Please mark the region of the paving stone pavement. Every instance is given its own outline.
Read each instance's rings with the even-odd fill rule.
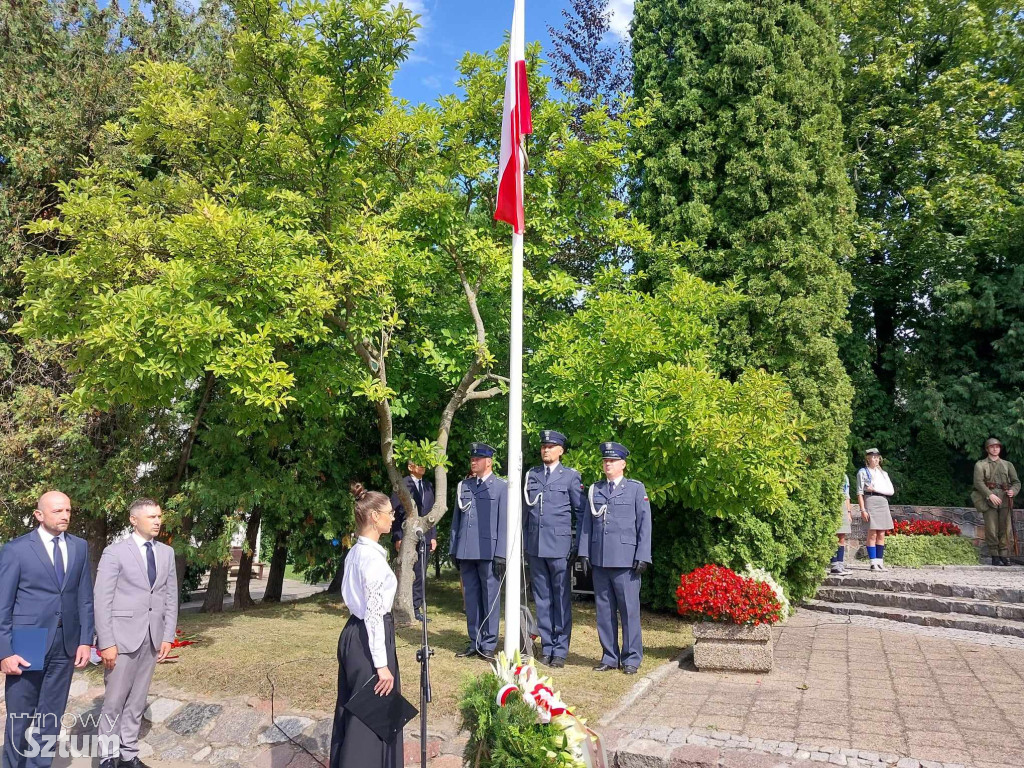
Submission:
[[[1003,644],[966,642],[956,631],[919,627],[916,632],[900,631],[800,609],[784,626],[775,629],[775,670],[770,676],[698,672],[687,661],[654,683],[615,719],[612,739],[618,751],[618,768],[670,766],[786,766],[828,764],[862,767],[893,766],[900,768],[1022,768],[1024,755],[1024,649]]]

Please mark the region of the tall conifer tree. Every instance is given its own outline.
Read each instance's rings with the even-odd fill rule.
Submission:
[[[723,351],[735,366],[757,366],[784,376],[813,427],[805,444],[806,468],[793,482],[790,496],[797,519],[787,580],[798,593],[811,589],[835,541],[833,534],[839,519],[839,486],[846,462],[852,388],[839,360],[835,338],[842,329],[851,286],[844,266],[851,254],[850,235],[853,201],[843,162],[838,41],[829,4],[823,0],[637,0],[633,31],[636,97],[651,110],[649,125],[636,137],[644,159],[637,169],[634,196],[640,217],[668,239],[694,242],[697,247],[681,250],[684,265],[705,279],[736,285],[747,299],[732,323],[732,341]],[[666,265],[645,265],[656,280]],[[724,524],[712,533],[728,537]]]

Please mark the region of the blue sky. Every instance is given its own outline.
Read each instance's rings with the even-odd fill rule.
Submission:
[[[456,64],[465,51],[492,50],[501,44],[512,17],[513,0],[391,0],[396,5],[400,2],[421,16],[421,28],[411,58],[403,64],[393,83],[394,95],[414,103],[432,102],[437,96],[455,91]],[[569,4],[566,0],[526,0],[526,41],[540,41],[546,50],[551,43],[547,27],[562,28],[564,20],[560,11]],[[610,0],[613,30],[620,36],[626,36],[634,0]]]

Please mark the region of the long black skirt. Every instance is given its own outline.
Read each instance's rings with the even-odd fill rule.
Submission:
[[[400,729],[391,742],[384,742],[369,728],[359,720],[346,712],[344,706],[353,695],[377,673],[371,658],[368,635],[363,621],[352,615],[340,634],[338,646],[339,673],[338,678],[338,693],[330,753],[330,768],[402,768],[404,759],[403,733]],[[384,615],[385,641],[388,666],[395,679],[394,692],[401,693],[400,679],[395,647],[395,630],[391,613]]]

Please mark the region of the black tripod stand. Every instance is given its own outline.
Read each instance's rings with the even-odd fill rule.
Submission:
[[[420,728],[421,768],[426,768],[428,759],[427,748],[427,706],[432,700],[429,672],[429,659],[435,652],[429,647],[427,629],[427,608],[425,590],[429,552],[428,538],[425,532],[418,530],[418,565],[420,569],[421,582],[424,586],[424,601],[421,607],[422,625],[422,642],[421,647],[417,652],[417,660],[420,664],[421,669],[420,682]]]

